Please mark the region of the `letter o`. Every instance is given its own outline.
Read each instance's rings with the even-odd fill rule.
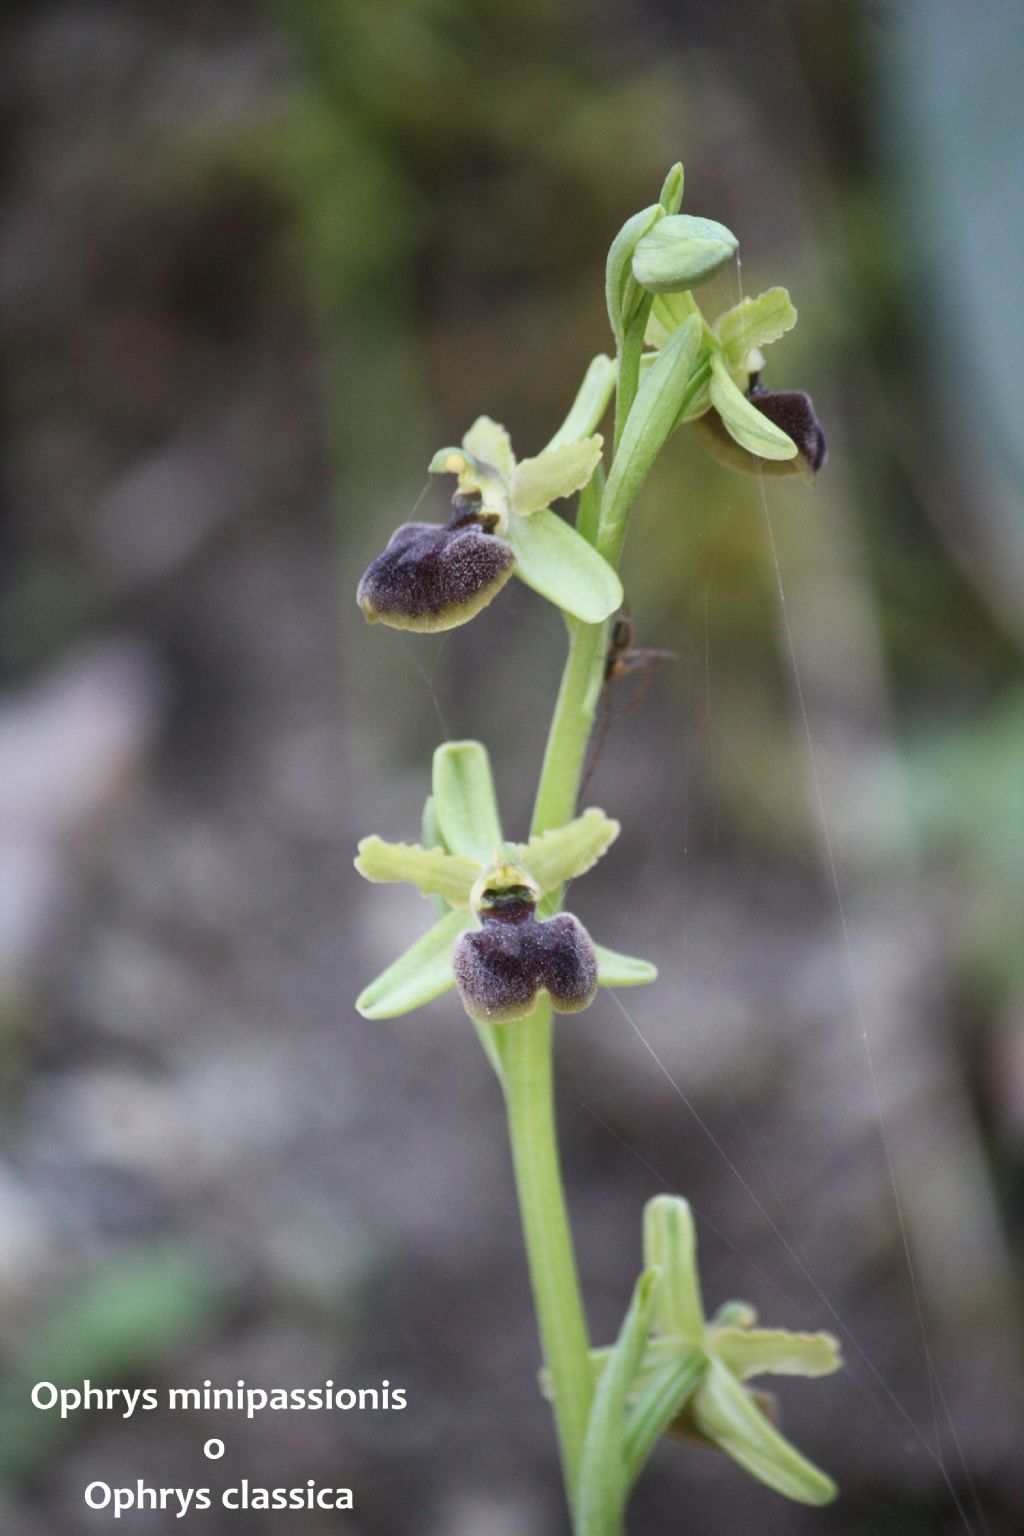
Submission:
[[[54,1384],[49,1382],[39,1382],[32,1388],[31,1401],[35,1408],[45,1411],[51,1409],[55,1406],[59,1396],[58,1390]],[[50,1393],[49,1402],[39,1401],[39,1394],[44,1389]]]
[[[225,1445],[223,1441],[214,1437],[204,1444],[204,1455],[209,1459],[217,1460],[222,1458],[225,1453]]]
[[[102,1482],[97,1481],[90,1484],[84,1491],[84,1498],[87,1505],[93,1509],[104,1509],[110,1504],[111,1492],[110,1486]],[[93,1490],[101,1490],[101,1501],[97,1502],[92,1498]]]

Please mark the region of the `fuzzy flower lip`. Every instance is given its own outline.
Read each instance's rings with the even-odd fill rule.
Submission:
[[[831,1334],[758,1328],[756,1311],[745,1302],[727,1302],[709,1319],[705,1316],[697,1260],[695,1227],[688,1202],[677,1196],[661,1195],[648,1202],[644,1214],[644,1270],[616,1345],[590,1351],[595,1383],[595,1415],[615,1384],[624,1400],[628,1427],[622,1450],[630,1472],[637,1475],[661,1436],[723,1450],[748,1473],[784,1497],[808,1505],[825,1505],[837,1496],[833,1480],[799,1452],[776,1428],[770,1397],[745,1385],[750,1379],[767,1374],[813,1378],[834,1373],[842,1364],[838,1342]],[[541,1371],[541,1390],[550,1394],[548,1372]],[[596,1455],[607,1449],[597,1440]]]
[[[361,840],[355,867],[364,878],[376,883],[407,882],[442,905],[442,914],[433,926],[362,992],[355,1005],[364,1018],[383,1019],[409,1012],[457,985],[457,949],[464,934],[481,938],[491,929],[508,936],[522,927],[525,937],[507,942],[526,966],[529,1007],[508,998],[492,1009],[466,1005],[472,1017],[496,1023],[506,1004],[523,1009],[505,1019],[531,1012],[543,987],[559,1012],[575,1012],[592,1000],[592,985],[614,987],[638,985],[655,980],[657,969],[647,962],[592,944],[581,924],[559,922],[568,913],[552,918],[549,898],[594,866],[618,836],[619,825],[597,808],[588,809],[563,826],[515,845],[503,841],[488,755],[480,742],[447,742],[435,752],[429,818],[437,825],[438,846],[392,843],[375,836]],[[484,967],[500,965],[497,941],[489,938],[474,950]],[[463,949],[465,979],[473,945]],[[472,978],[469,982],[470,1002],[475,997]]]
[[[483,520],[467,509],[458,496],[449,523],[442,526],[419,522],[402,525],[393,535],[385,550],[374,560],[359,583],[357,599],[369,622],[382,622],[396,628],[422,632],[439,632],[469,621],[486,606],[512,576],[516,558],[508,543],[489,532]]]
[[[552,502],[571,496],[588,485],[602,456],[603,439],[597,433],[556,440],[538,456],[517,461],[505,428],[483,415],[466,432],[460,447],[441,448],[430,463],[430,473],[456,475],[458,484],[447,524],[411,523],[401,526],[361,579],[356,597],[368,620],[407,630],[440,631],[466,623],[493,599],[513,574],[567,613],[587,623],[600,623],[622,604],[622,585],[616,572],[575,528],[550,509]],[[585,427],[606,398],[607,368],[592,368],[585,408],[568,427]]]
[[[754,374],[748,386],[747,395],[757,409],[789,436],[796,445],[799,454],[815,475],[823,466],[828,456],[827,440],[822,426],[814,411],[813,403],[807,393],[800,391],[772,391],[760,384],[758,376]]]
[[[541,889],[523,865],[498,861],[476,879],[470,903],[482,927],[462,933],[454,947],[453,972],[465,1009],[478,1023],[505,1024],[526,1017],[534,1010],[540,992],[546,991],[556,1012],[576,1013],[591,1005],[598,988],[598,961],[592,940],[580,921],[567,912],[539,920],[536,914]]]

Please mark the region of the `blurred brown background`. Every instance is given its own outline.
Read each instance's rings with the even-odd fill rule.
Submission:
[[[372,1536],[552,1536],[564,1528],[548,1413],[533,1390],[536,1349],[496,1090],[457,1001],[384,1025],[359,1021],[350,999],[426,919],[417,897],[365,888],[350,867],[359,834],[414,837],[434,744],[449,735],[488,741],[510,829],[524,827],[563,650],[558,617],[517,582],[473,625],[438,641],[368,630],[353,605],[357,575],[422,493],[428,455],[486,409],[527,453],[546,440],[591,353],[608,346],[601,268],[610,237],[682,157],[688,209],[731,225],[744,259],[701,294],[710,313],[778,281],[792,289],[801,325],[772,352],[766,383],[811,390],[833,449],[816,489],[731,478],[680,436],[635,517],[624,574],[640,643],[674,650],[630,724],[612,733],[588,791],[626,830],[577,906],[603,940],[657,959],[663,980],[622,1000],[690,1104],[682,1102],[610,997],[562,1029],[558,1065],[566,1167],[596,1337],[615,1328],[638,1263],[641,1201],[666,1186],[694,1199],[709,1302],[744,1295],[773,1323],[834,1328],[849,1360],[842,1378],[782,1388],[786,1428],[842,1482],[842,1501],[822,1513],[791,1507],[710,1454],[666,1446],[636,1498],[635,1531],[1007,1536],[1021,1529],[1019,1370],[1024,1109],[1024,546],[1022,9],[960,0],[739,4],[281,0],[278,5],[38,0],[5,7],[2,30],[3,596],[0,750],[0,1524],[18,1536],[70,1536],[114,1525],[81,1504],[85,1483],[339,1482],[357,1489],[344,1529]],[[393,1383],[410,1392],[404,1415],[53,1420],[27,1406],[33,1381]],[[333,1532],[339,1517],[291,1514],[289,1531]],[[173,1516],[135,1514],[134,1532],[177,1530]],[[200,1450],[217,1433],[229,1450],[215,1467]],[[432,487],[420,515],[440,517],[446,492]]]

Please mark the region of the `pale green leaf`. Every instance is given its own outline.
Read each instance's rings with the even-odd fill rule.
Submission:
[[[788,460],[796,456],[798,450],[792,440],[750,402],[733,381],[723,359],[717,356],[712,359],[711,400],[730,436],[750,452],[769,460]]]
[[[473,741],[447,742],[435,750],[433,761],[432,788],[438,822],[446,845],[452,852],[487,865],[503,840],[497,800],[487,750],[481,743]]]
[[[601,544],[602,549],[616,559],[621,546],[627,514],[654,461],[674,427],[685,404],[701,342],[702,324],[698,316],[693,314],[673,335],[643,378],[629,414],[606,484],[603,498]]]
[[[598,984],[603,987],[616,988],[647,984],[656,980],[658,975],[657,967],[651,963],[639,958],[621,954],[600,945],[594,944],[598,965]]]
[[[572,405],[563,423],[547,445],[548,450],[585,438],[595,432],[608,406],[617,376],[617,366],[614,360],[605,354],[599,354],[592,359]]]
[[[741,1381],[762,1374],[790,1375],[812,1377],[828,1375],[839,1369],[842,1363],[839,1344],[835,1337],[825,1332],[797,1333],[781,1329],[747,1329],[727,1326],[719,1328],[713,1333],[710,1346],[717,1355]]]
[[[364,989],[356,1001],[357,1011],[368,1019],[384,1019],[404,1014],[436,998],[453,986],[452,952],[458,936],[473,924],[472,914],[456,909],[443,917],[384,971],[377,979]]]
[[[599,433],[580,441],[569,442],[547,449],[536,457],[523,460],[514,469],[511,486],[513,511],[521,515],[527,515],[546,507],[554,500],[570,496],[589,482],[601,457],[603,439]]]
[[[491,467],[504,479],[510,479],[514,466],[514,458],[508,433],[504,427],[483,414],[472,425],[462,439],[463,450],[475,460]]]
[[[786,1497],[805,1504],[820,1505],[830,1502],[838,1492],[834,1482],[795,1449],[774,1427],[756,1405],[748,1392],[721,1362],[712,1359],[692,1401],[693,1417],[699,1431],[726,1452],[753,1476]]]
[[[739,243],[731,231],[716,221],[680,214],[664,216],[635,245],[632,264],[633,277],[642,288],[654,294],[687,290],[707,280],[733,259]]]
[[[678,1336],[700,1346],[704,1337],[704,1316],[696,1251],[696,1235],[690,1206],[684,1198],[666,1194],[650,1199],[644,1207],[643,1242],[645,1265],[657,1268],[661,1275],[656,1308],[656,1325],[660,1333]]]
[[[775,342],[795,326],[798,316],[785,287],[775,287],[755,297],[748,297],[718,318],[714,328],[722,347],[727,366],[733,370],[743,368],[751,351],[762,348]]]
[[[580,1469],[577,1503],[577,1529],[588,1536],[609,1536],[620,1528],[619,1518],[628,1493],[624,1449],[626,1405],[647,1343],[658,1283],[658,1273],[649,1269],[640,1275],[616,1343],[599,1378],[588,1421]]]
[[[507,537],[517,556],[515,573],[528,585],[562,609],[586,623],[600,623],[622,605],[623,597],[621,581],[615,571],[575,529],[550,510],[544,509],[526,518],[512,518]]]
[[[524,865],[545,893],[585,873],[594,866],[619,835],[620,825],[599,809],[591,807],[566,825],[534,837],[516,850],[516,861]]]
[[[386,842],[375,835],[361,840],[355,867],[365,879],[378,883],[405,882],[413,884],[423,895],[440,897],[452,907],[468,908],[470,892],[483,867],[479,860],[447,853],[441,848],[426,849],[419,845]]]
[[[642,210],[628,219],[614,239],[609,250],[606,267],[606,300],[610,323],[618,345],[622,345],[626,328],[642,297],[642,292],[633,275],[632,260],[637,242],[666,214],[659,203]]]

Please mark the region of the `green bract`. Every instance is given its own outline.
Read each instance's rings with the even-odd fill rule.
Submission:
[[[424,895],[439,897],[450,910],[361,994],[355,1006],[367,1018],[395,1017],[429,1001],[455,985],[451,953],[461,933],[476,923],[469,904],[474,884],[498,853],[508,862],[524,866],[543,894],[552,893],[592,868],[618,835],[620,825],[597,809],[590,809],[561,827],[517,845],[504,845],[486,748],[475,742],[453,742],[439,747],[434,756],[431,813],[445,843],[431,849],[369,837],[360,842],[356,868],[370,882],[410,882]],[[596,946],[599,985],[617,987],[643,984],[656,979],[656,968],[647,962]]]

